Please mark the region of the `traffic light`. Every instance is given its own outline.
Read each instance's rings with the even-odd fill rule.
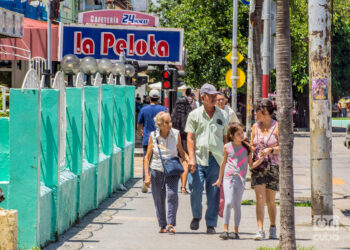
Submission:
[[[169,90],[173,88],[173,75],[171,70],[164,70],[162,73],[162,89],[165,90]]]

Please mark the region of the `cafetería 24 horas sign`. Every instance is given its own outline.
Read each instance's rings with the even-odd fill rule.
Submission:
[[[60,44],[61,56],[62,57],[68,54],[74,54],[81,58],[91,56],[97,59],[106,58],[113,60],[118,60],[121,53],[125,53],[126,58],[131,59],[150,64],[167,64],[182,65],[183,37],[183,29],[160,28],[156,28],[108,26],[96,26],[91,27],[85,26],[64,26],[62,32]]]
[[[159,18],[156,16],[140,12],[124,10],[97,10],[95,11],[90,11],[79,13],[78,19],[79,23],[84,24],[98,24],[113,25],[134,26],[155,27],[159,26]]]

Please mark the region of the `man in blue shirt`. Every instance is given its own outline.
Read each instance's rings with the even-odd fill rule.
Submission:
[[[149,94],[150,105],[148,105],[142,108],[138,116],[137,126],[139,135],[144,137],[143,138],[143,145],[144,157],[147,151],[149,137],[151,133],[152,132],[156,130],[155,122],[154,121],[154,117],[160,112],[168,110],[163,106],[158,104],[159,98],[160,98],[160,94],[158,90],[151,90]],[[148,191],[147,186],[143,185],[142,192],[145,193]],[[143,168],[143,181],[144,179],[145,174]]]

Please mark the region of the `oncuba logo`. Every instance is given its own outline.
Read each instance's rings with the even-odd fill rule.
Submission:
[[[108,55],[111,48],[115,54],[119,56],[123,51],[127,56],[134,56],[135,54],[138,56],[143,56],[147,54],[153,57],[169,57],[169,42],[162,40],[157,42],[154,35],[148,35],[148,40],[141,39],[135,40],[135,34],[128,34],[126,40],[122,38],[116,39],[113,33],[109,32],[101,32],[101,40],[100,55]],[[74,32],[74,54],[81,55],[79,54],[88,55],[94,55],[96,47],[93,39],[88,37],[82,37],[82,32],[76,31],[78,32]]]
[[[108,58],[114,60],[118,60],[121,53],[124,52],[127,58],[154,64],[161,64],[168,63],[178,65],[182,63],[183,41],[183,29],[156,28],[130,27],[126,28],[119,26],[98,27],[66,26],[63,29],[63,35],[60,42],[61,48],[61,55],[62,57],[68,54],[74,54],[81,58],[88,56],[92,56],[97,59],[104,58]]]

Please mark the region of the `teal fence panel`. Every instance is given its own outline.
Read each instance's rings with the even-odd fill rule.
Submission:
[[[133,177],[134,161],[133,154],[134,156],[134,148],[135,126],[135,87],[133,86],[126,86],[126,139],[125,137],[126,142],[125,149],[126,147],[125,154],[125,166],[124,164],[125,172],[125,180],[128,180]]]
[[[10,89],[10,157],[10,176],[9,199],[9,208],[18,210],[18,249],[26,249],[39,246],[38,231],[39,219],[40,177],[40,164],[39,160],[40,150],[40,118],[39,114],[40,108],[40,90],[30,90]]]
[[[112,155],[113,151],[113,119],[114,97],[114,85],[109,85],[103,84],[101,87],[101,142],[100,165],[103,161],[103,158],[106,158],[106,164],[109,164],[103,169],[101,169],[101,175],[99,175],[100,179],[98,183],[99,185],[99,202],[101,202],[107,195],[111,195],[113,191],[112,183],[116,182],[116,176],[115,178],[116,169],[113,165]]]
[[[81,215],[83,215],[90,210],[97,207],[97,178],[98,150],[99,146],[98,137],[98,130],[99,122],[98,115],[99,87],[91,86],[85,86],[84,89],[84,152],[83,171],[81,175]]]
[[[40,244],[43,245],[48,241],[53,240],[53,236],[57,233],[57,202],[58,180],[58,135],[59,113],[59,91],[54,89],[43,89],[41,92],[41,119],[40,164],[41,171],[40,173],[41,189],[40,208],[40,222],[39,226],[40,230]]]
[[[60,171],[59,186],[59,191],[58,196],[59,200],[58,209],[58,234],[62,233],[70,227],[76,220],[79,214],[80,200],[80,177],[82,166],[82,149],[83,113],[82,105],[83,97],[83,92],[82,88],[66,88],[66,117],[67,121],[66,126],[66,167]]]
[[[111,156],[104,153],[110,151],[112,150],[107,150],[108,145],[111,145],[112,133],[112,130],[108,127],[112,128],[114,126],[110,125],[106,126],[104,119],[108,119],[112,120],[111,118],[113,106],[113,86],[109,86],[104,84],[98,88],[101,92],[101,104],[99,112],[100,112],[99,129],[98,133],[99,135],[98,161],[97,174],[97,203],[99,204],[104,199],[108,196],[109,186],[110,176],[109,178],[110,166],[110,162]],[[110,136],[107,140],[106,134]]]
[[[125,136],[126,129],[125,126],[126,125],[125,120],[125,112],[126,114],[125,105],[125,90],[126,90],[125,86],[115,86],[114,112],[114,132],[115,130],[114,136],[115,152],[113,161],[116,162],[113,164],[118,164],[118,160],[121,160],[117,168],[117,181],[118,185],[125,183],[124,172],[124,164]],[[121,156],[117,155],[121,153]]]

